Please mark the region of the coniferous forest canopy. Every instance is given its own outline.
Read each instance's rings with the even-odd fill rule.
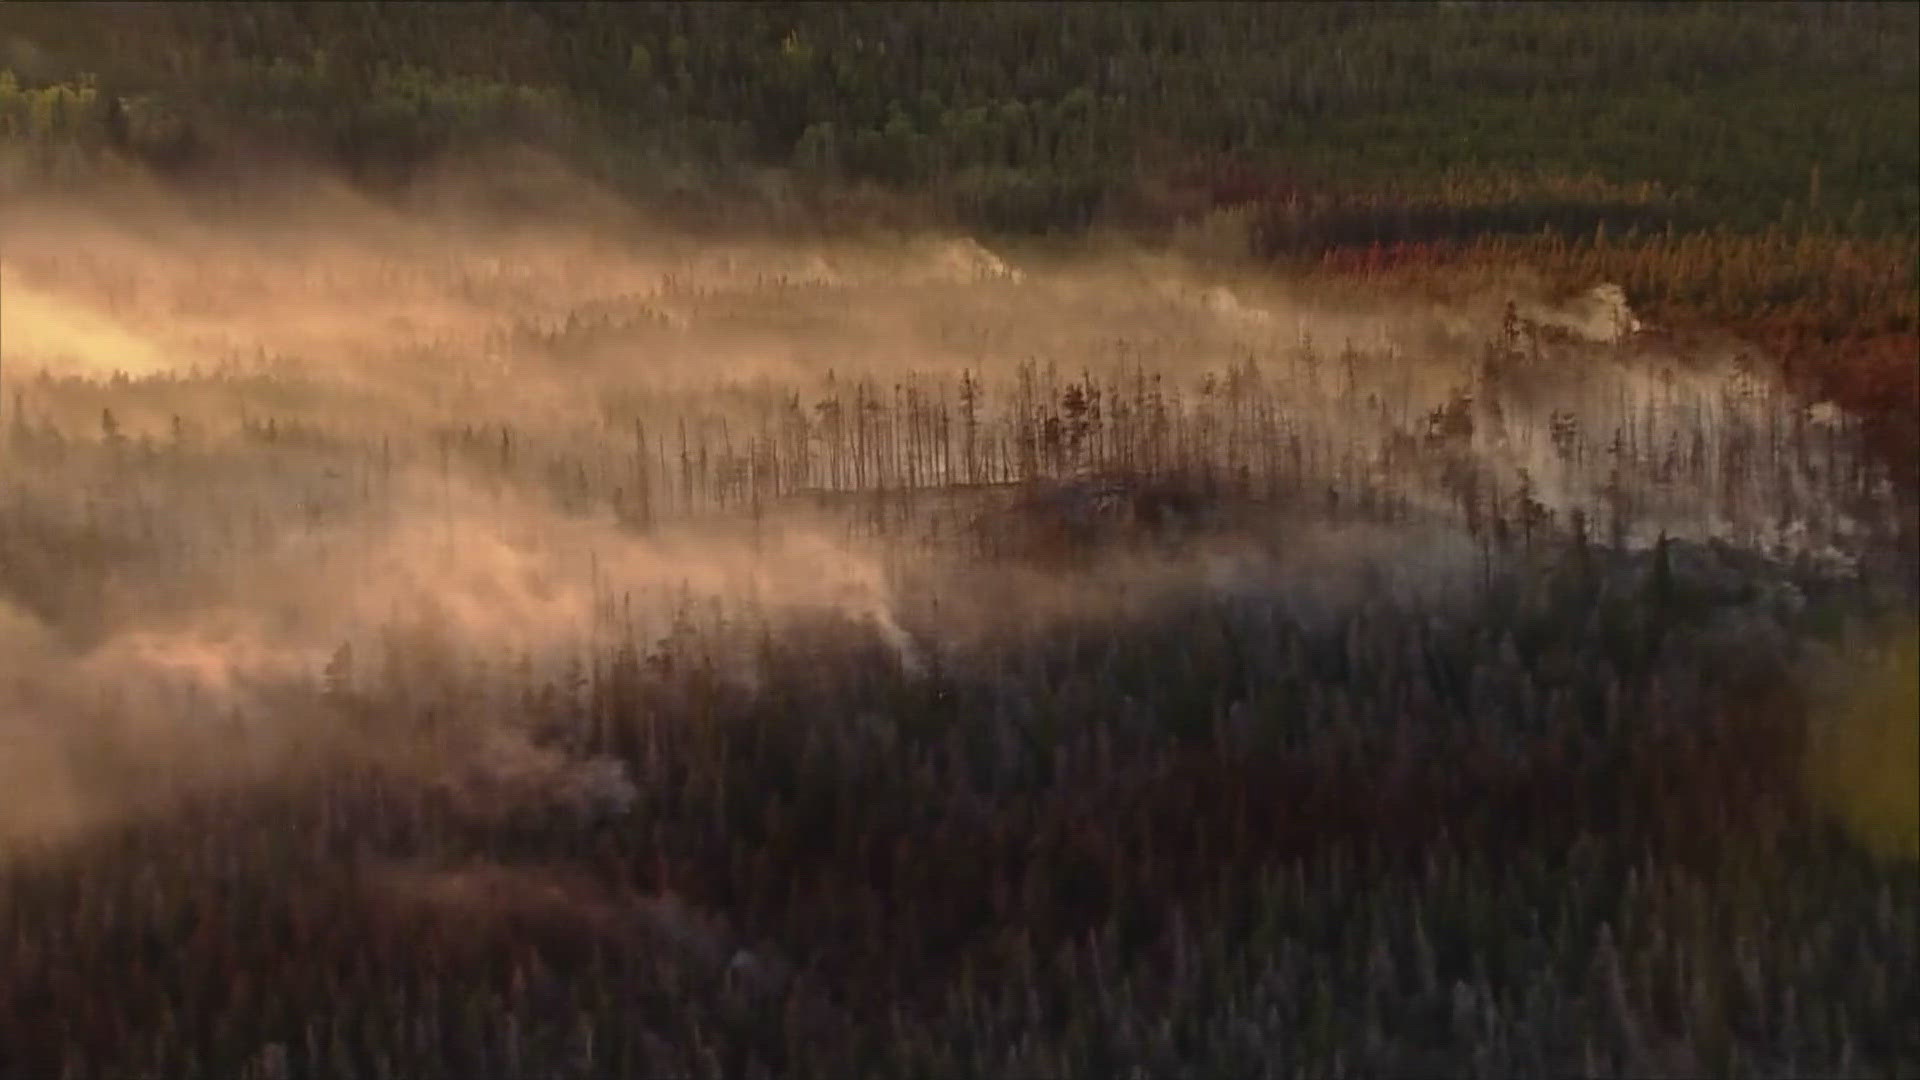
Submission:
[[[1920,103],[1920,4],[0,3],[0,1078],[875,1076],[1912,1076],[1920,1067]]]

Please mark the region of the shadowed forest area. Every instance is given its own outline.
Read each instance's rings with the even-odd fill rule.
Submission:
[[[1905,1076],[1920,1070],[1920,329],[1920,7],[1912,4],[728,4],[0,3],[0,1077],[1315,1076]]]

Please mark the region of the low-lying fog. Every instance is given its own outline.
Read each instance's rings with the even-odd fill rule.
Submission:
[[[1641,546],[1663,533],[1846,564],[1871,549],[1891,495],[1832,406],[1792,400],[1752,362],[1662,352],[1606,282],[1572,298],[1498,289],[1446,303],[1200,264],[1115,243],[1005,248],[950,234],[819,239],[694,236],[578,186],[551,220],[444,208],[404,212],[321,185],[222,213],[148,190],[107,203],[36,195],[0,208],[0,672],[0,838],[43,834],[131,803],[135,775],[172,784],[255,774],[388,743],[330,718],[323,685],[382,655],[557,669],[599,644],[666,633],[678,615],[716,602],[769,623],[830,610],[866,627],[908,666],[1008,625],[1073,616],[1116,617],[1169,589],[1278,589],[1334,604],[1350,582],[1443,596],[1476,581],[1498,532],[1502,552],[1578,527],[1599,541]],[[510,703],[476,700],[474,736],[432,764],[456,772],[517,755],[525,769],[580,770],[517,739]],[[1117,550],[1059,545],[1122,523],[1153,525],[1154,543]]]

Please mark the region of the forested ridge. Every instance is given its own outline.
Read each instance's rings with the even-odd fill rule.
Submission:
[[[1308,186],[1357,184],[1421,192],[1444,176],[1508,179],[1507,214],[1452,223],[1454,232],[1732,226],[1911,236],[1920,226],[1916,7],[1912,5],[722,4],[10,4],[0,18],[13,76],[0,102],[7,142],[54,156],[109,144],[164,160],[186,160],[240,134],[301,150],[367,175],[392,175],[452,149],[523,139],[558,151],[584,170],[638,189],[720,183],[769,166],[817,180],[864,180],[930,192],[975,227],[1023,230],[1076,229],[1121,206],[1143,179],[1217,183],[1236,171]],[[1579,199],[1543,182],[1571,177],[1603,182]]]

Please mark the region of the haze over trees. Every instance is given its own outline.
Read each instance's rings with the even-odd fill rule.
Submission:
[[[1908,1075],[1919,1069],[1919,581],[1920,9],[1912,5],[10,4],[0,16],[0,1077]]]

